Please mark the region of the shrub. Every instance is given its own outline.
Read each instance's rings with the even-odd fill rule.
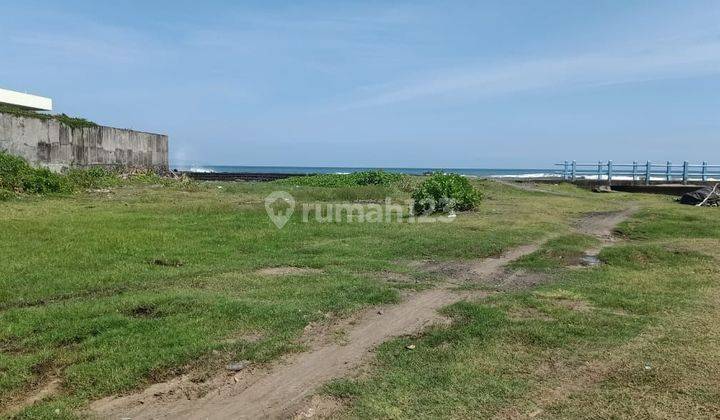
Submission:
[[[115,173],[100,167],[85,169],[71,169],[64,175],[56,174],[45,168],[33,168],[23,159],[0,151],[0,191],[6,191],[1,195],[6,198],[17,193],[35,194],[68,193],[81,189],[100,188],[118,185],[120,180]]]
[[[28,176],[32,169],[27,163],[26,161],[18,157],[8,154],[4,152],[0,152],[0,189],[11,191],[20,192],[23,188],[23,180]]]
[[[0,189],[0,202],[8,200],[15,197],[15,195],[13,192],[6,190]]]
[[[418,176],[403,176],[401,179],[394,183],[395,187],[402,192],[411,193],[418,187],[420,183],[422,178]]]
[[[41,194],[67,191],[69,187],[62,177],[45,168],[37,169],[31,167],[24,159],[8,154],[4,152],[0,152],[0,189],[16,193],[34,193]]]
[[[364,171],[347,174],[323,174],[292,177],[277,181],[279,184],[289,184],[302,186],[323,187],[338,187],[361,186],[373,185],[382,186],[388,186],[403,179],[405,175],[376,170]]]
[[[42,194],[66,192],[72,192],[72,186],[61,176],[52,172],[49,169],[43,168],[33,169],[23,181],[23,192],[29,193]]]
[[[461,176],[456,174],[449,174],[435,173],[421,183],[413,193],[414,207],[416,214],[429,214],[434,212],[461,211],[473,210],[479,203],[482,197],[481,193],[471,185],[467,178]]]
[[[350,174],[350,177],[353,178],[356,185],[377,185],[388,186],[395,182],[399,181],[404,176],[396,173],[390,173],[379,170],[375,171],[366,171]]]

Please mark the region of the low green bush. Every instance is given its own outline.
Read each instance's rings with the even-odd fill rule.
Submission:
[[[37,194],[61,193],[66,192],[71,192],[73,188],[64,177],[52,172],[46,168],[33,169],[24,180],[23,192]]]
[[[389,186],[400,181],[407,176],[400,174],[387,172],[379,170],[373,170],[371,171],[364,171],[347,174],[323,174],[292,177],[276,181],[277,183],[290,185],[320,187],[339,187],[362,186],[374,185],[381,186]]]
[[[411,195],[414,201],[414,210],[416,214],[429,214],[437,212],[462,211],[472,210],[479,204],[482,198],[482,194],[475,188],[471,184],[468,179],[456,174],[451,174],[435,173],[422,182]]]
[[[356,185],[377,185],[388,186],[393,183],[397,182],[403,178],[403,174],[391,173],[379,170],[377,171],[368,171],[358,172],[350,174],[350,177],[353,178]]]
[[[6,190],[0,189],[0,202],[12,199],[13,198],[16,196],[13,192]]]
[[[23,181],[32,168],[22,159],[0,151],[0,189],[8,191],[15,191],[20,192],[23,188]]]
[[[79,168],[71,169],[62,174],[56,174],[45,168],[33,168],[22,158],[0,151],[0,200],[6,200],[20,194],[36,194],[69,193],[80,191],[113,187],[123,185],[155,185],[170,186],[185,190],[197,188],[197,183],[189,178],[184,176],[178,179],[173,179],[159,175],[151,170],[137,171],[122,174],[119,169],[107,169],[103,167]]]
[[[0,151],[0,189],[14,193],[23,193],[40,194],[64,192],[70,189],[68,184],[60,175],[53,173],[49,170],[44,168],[33,168],[23,159]]]

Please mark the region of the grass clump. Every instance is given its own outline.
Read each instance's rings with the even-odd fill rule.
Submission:
[[[120,182],[117,172],[100,167],[93,167],[86,169],[71,169],[66,173],[66,177],[69,183],[77,189],[96,189],[117,186]]]
[[[419,185],[412,194],[412,198],[414,201],[414,209],[416,213],[431,214],[437,212],[456,211],[466,211],[474,209],[482,199],[482,194],[475,188],[470,183],[468,179],[456,174],[449,174],[435,173],[428,178]]]
[[[322,187],[339,187],[362,186],[390,186],[395,183],[399,182],[406,176],[401,174],[387,172],[380,170],[373,170],[369,171],[364,171],[347,174],[319,174],[313,175],[292,177],[275,182],[282,184],[287,184],[299,186]]]

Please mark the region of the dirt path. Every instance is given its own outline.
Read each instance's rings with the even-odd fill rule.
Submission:
[[[481,281],[508,275],[503,268],[507,263],[538,250],[539,243],[515,248],[498,257],[475,261],[435,264],[434,271],[449,278],[449,282],[436,288],[411,295],[399,304],[365,309],[344,324],[347,330],[341,343],[326,339],[333,334],[327,330],[323,337],[314,339],[308,352],[288,356],[267,369],[247,370],[229,378],[227,374],[220,375],[202,386],[181,378],[162,384],[155,385],[140,393],[118,398],[108,398],[95,402],[90,407],[94,415],[104,418],[125,418],[140,419],[159,418],[190,419],[287,418],[296,414],[308,396],[330,380],[346,376],[372,356],[372,350],[380,344],[394,337],[416,333],[432,324],[448,321],[437,313],[438,309],[461,300],[486,296],[485,292],[460,291],[452,289],[453,281]],[[602,237],[609,237],[615,225],[631,214],[631,210],[626,212],[596,213],[587,215],[583,232]],[[424,261],[425,268],[432,271],[434,266]]]
[[[284,358],[275,368],[259,372],[255,371],[243,372],[228,382],[226,374],[221,378],[215,378],[209,386],[213,390],[203,397],[195,398],[194,394],[202,392],[188,381],[181,378],[164,384],[155,385],[140,393],[124,397],[103,399],[92,404],[91,411],[104,418],[131,418],[135,419],[158,418],[208,418],[219,419],[291,417],[306,397],[329,380],[344,376],[371,357],[371,351],[380,344],[394,337],[418,332],[432,324],[448,322],[436,310],[469,297],[483,297],[488,293],[452,290],[452,284],[445,284],[440,287],[411,295],[399,304],[367,309],[355,316],[341,343],[334,343],[322,338],[316,338],[309,351]],[[538,245],[527,245],[512,250],[500,256],[472,263],[471,275],[478,280],[501,274],[506,263],[538,250]]]
[[[622,211],[595,212],[586,214],[575,223],[575,230],[581,233],[598,237],[605,243],[611,243],[615,241],[613,234],[614,230],[617,226],[628,218],[640,208],[633,202],[628,208]]]

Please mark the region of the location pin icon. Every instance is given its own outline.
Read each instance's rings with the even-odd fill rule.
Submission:
[[[268,216],[278,229],[282,229],[289,220],[295,209],[295,200],[293,196],[287,192],[283,191],[276,191],[265,197],[265,206]],[[275,208],[275,204],[279,201],[285,202],[288,206],[283,210],[279,210]]]

